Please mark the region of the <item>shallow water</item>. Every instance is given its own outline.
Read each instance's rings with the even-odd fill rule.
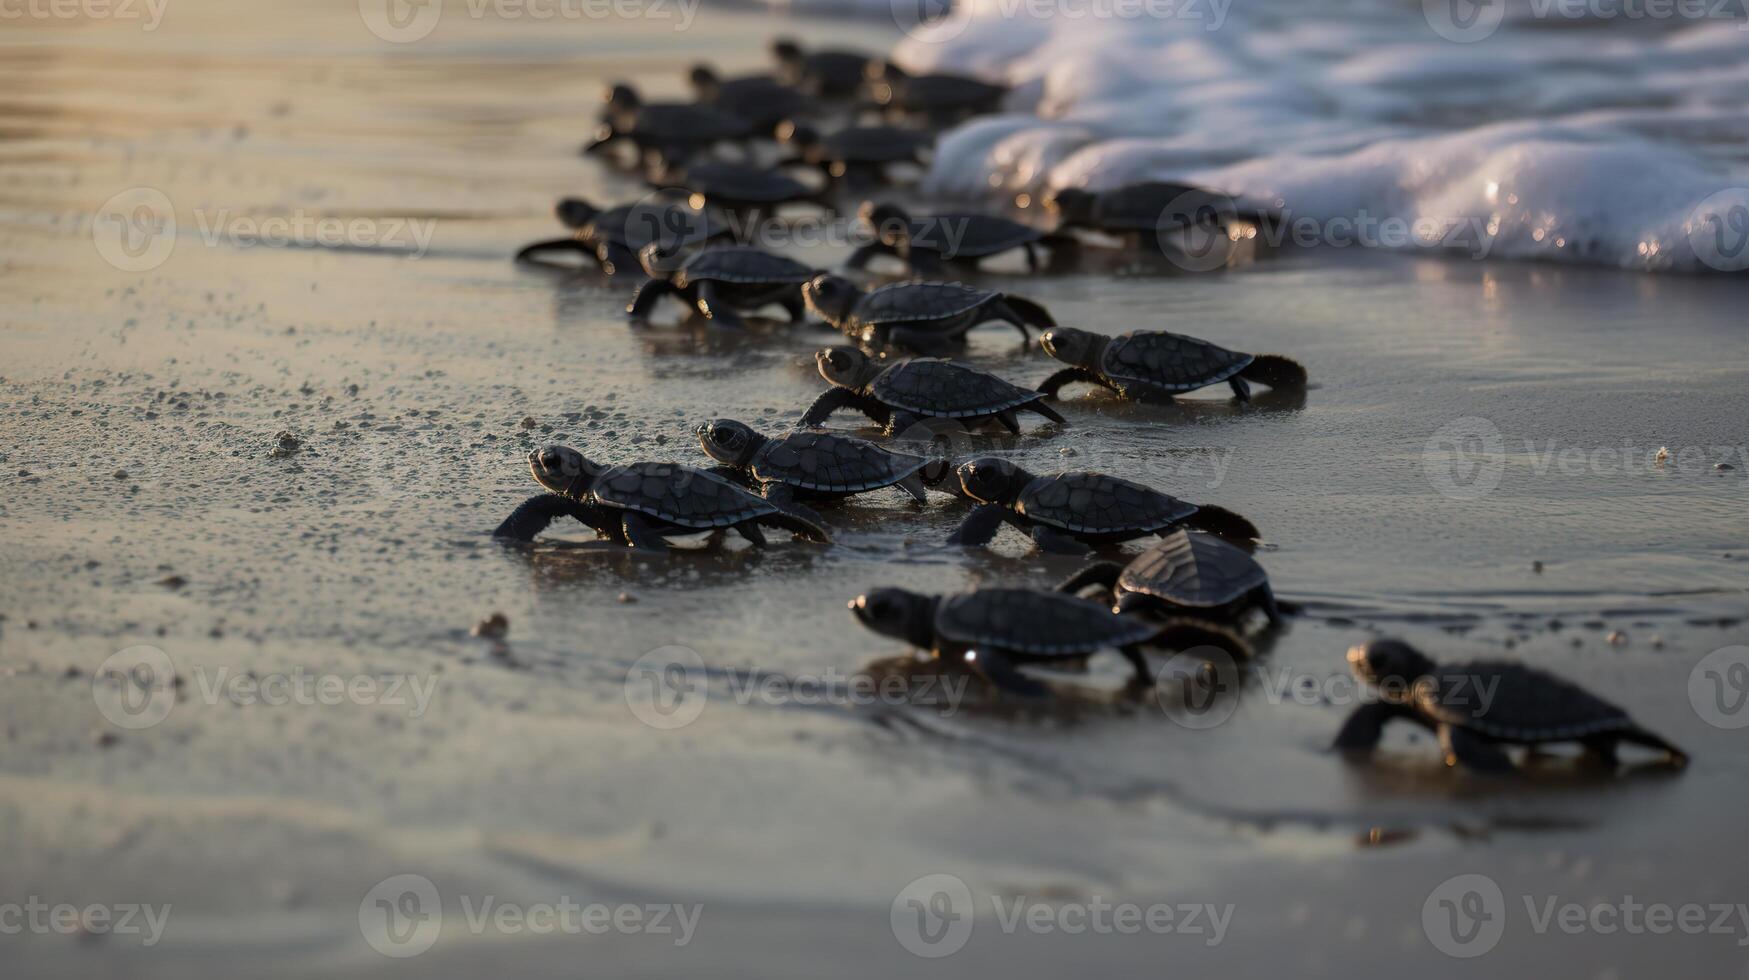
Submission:
[[[1224,275],[1166,277],[1150,270],[988,279],[1044,302],[1062,322],[1107,331],[1159,326],[1303,360],[1316,383],[1302,398],[1265,397],[1243,410],[1212,393],[1163,409],[1073,389],[1066,430],[1029,420],[1023,437],[971,436],[955,449],[1007,454],[1031,467],[1108,469],[1245,513],[1264,530],[1263,560],[1281,594],[1308,607],[1209,715],[1186,714],[1170,687],[1141,705],[1113,698],[1118,658],[1100,657],[1049,712],[995,708],[975,686],[948,708],[860,703],[849,677],[924,674],[899,645],[854,627],[843,603],[868,587],[1056,582],[1081,562],[1029,554],[1009,531],[987,555],[940,546],[964,510],[943,496],[919,513],[893,492],[833,512],[836,545],[700,551],[661,560],[603,550],[561,526],[533,549],[497,545],[486,532],[533,488],[522,459],[531,447],[565,441],[604,459],[699,459],[691,427],[713,414],[783,429],[821,389],[810,355],[830,334],[771,322],[733,338],[688,323],[627,330],[624,283],[510,264],[518,244],[554,233],[547,209],[561,193],[613,200],[642,191],[574,155],[600,82],[620,75],[673,95],[683,67],[702,57],[750,70],[773,18],[704,10],[693,27],[446,20],[428,42],[388,50],[362,29],[353,4],[286,11],[218,3],[175,6],[159,29],[23,27],[6,35],[13,100],[5,107],[3,409],[0,606],[5,902],[170,903],[163,939],[5,936],[18,975],[229,975],[239,957],[271,973],[474,975],[485,969],[792,975],[1161,968],[1330,975],[1466,975],[1473,967],[1432,950],[1421,913],[1442,881],[1472,871],[1496,880],[1507,902],[1505,938],[1478,965],[1501,974],[1641,975],[1677,959],[1708,975],[1743,975],[1743,932],[1655,936],[1538,934],[1524,901],[1736,903],[1749,885],[1732,849],[1746,779],[1741,732],[1689,690],[1704,656],[1746,641],[1743,285],[1547,266],[1299,253],[1266,256]],[[1501,786],[1443,769],[1429,740],[1399,732],[1374,770],[1351,770],[1321,750],[1346,713],[1343,649],[1381,631],[1408,637],[1440,657],[1512,656],[1548,667],[1621,704],[1695,757],[1679,776],[1649,767],[1606,781],[1554,760],[1535,778]],[[1224,935],[1005,934],[989,899],[1232,905]],[[541,936],[467,924],[483,896],[502,902],[704,903],[696,936]],[[942,872],[966,881],[979,911],[969,943],[940,961],[913,957],[895,937],[891,910],[908,882]],[[359,908],[376,884],[401,873],[428,877],[442,893],[442,935],[427,953],[388,960],[364,941]],[[141,186],[169,196],[179,220],[169,260],[143,273],[117,269],[93,217],[113,194]],[[131,730],[105,719],[119,688],[95,674],[115,652],[143,644],[163,650],[186,681],[161,723]],[[401,679],[401,689],[326,703],[241,703],[247,674],[267,678]],[[695,720],[671,731],[644,724],[645,665],[688,659]],[[380,241],[248,246],[270,215],[363,218]],[[1050,367],[994,328],[975,334],[970,360],[1024,382]],[[876,26],[782,21],[783,30],[888,44]],[[491,611],[511,624],[502,644],[467,635]],[[830,267],[845,250],[823,244],[797,253]],[[272,455],[282,429],[302,440],[295,454]]]

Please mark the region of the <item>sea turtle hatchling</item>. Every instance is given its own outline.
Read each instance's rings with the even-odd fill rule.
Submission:
[[[608,276],[640,269],[639,251],[652,243],[660,243],[667,251],[676,251],[731,234],[732,226],[714,209],[698,209],[677,201],[644,200],[603,210],[580,198],[564,198],[554,210],[562,225],[573,230],[572,236],[533,243],[517,252],[516,261],[539,259],[549,253],[575,253],[597,263]]]
[[[1029,534],[1043,551],[1082,554],[1092,545],[1122,542],[1149,535],[1163,535],[1181,526],[1205,530],[1242,545],[1260,537],[1256,527],[1242,516],[1218,506],[1194,504],[1127,480],[1095,472],[1068,472],[1038,477],[1002,458],[986,457],[962,464],[956,472],[966,496],[980,502],[949,539],[950,544],[977,546],[988,544],[1004,521]]]
[[[1097,192],[1081,188],[1060,188],[1045,192],[1043,207],[1057,216],[1059,230],[1078,228],[1131,239],[1150,252],[1163,250],[1160,235],[1194,227],[1225,229],[1237,221],[1268,228],[1280,222],[1280,216],[1270,210],[1243,205],[1219,191],[1172,181],[1145,181]]]
[[[557,517],[570,515],[594,528],[601,535],[637,549],[665,552],[667,535],[686,535],[732,528],[757,547],[766,544],[761,527],[779,528],[811,541],[826,543],[831,539],[822,527],[738,486],[720,475],[670,462],[640,462],[612,467],[594,462],[568,446],[550,446],[529,454],[529,468],[536,481],[550,492],[525,501],[493,533],[498,537],[529,541]]]
[[[803,91],[825,99],[841,100],[854,97],[863,87],[868,66],[873,59],[863,52],[834,49],[807,50],[795,39],[784,37],[772,41],[771,51],[779,67],[779,77]]]
[[[1307,380],[1306,368],[1290,358],[1271,354],[1250,354],[1229,350],[1197,338],[1163,331],[1135,331],[1110,337],[1079,329],[1057,327],[1041,335],[1039,342],[1048,355],[1070,366],[1048,377],[1038,389],[1054,398],[1067,383],[1086,382],[1108,388],[1128,399],[1166,401],[1177,395],[1226,381],[1239,401],[1250,400],[1250,381],[1276,389],[1303,387]]]
[[[843,181],[853,187],[890,183],[890,167],[901,164],[923,165],[922,157],[933,143],[933,135],[922,131],[889,126],[861,126],[845,128],[824,136],[806,123],[787,121],[777,126],[776,135],[779,142],[794,149],[795,156],[782,164],[787,167],[803,166],[816,168],[830,179]]]
[[[926,486],[939,481],[952,470],[945,460],[895,452],[861,439],[817,430],[798,430],[779,437],[766,437],[738,420],[718,419],[698,425],[696,432],[704,452],[716,462],[747,477],[763,497],[792,512],[815,519],[815,515],[797,500],[837,499],[888,487],[898,487],[920,505],[927,503]]]
[[[947,73],[911,75],[890,61],[870,62],[867,68],[868,82],[874,101],[890,115],[921,116],[932,126],[943,126],[959,122],[969,117],[996,112],[1010,90],[1005,86],[966,75]]]
[[[689,79],[699,103],[726,111],[745,120],[758,130],[768,132],[785,120],[817,112],[820,108],[811,97],[768,75],[755,75],[723,79],[710,65],[698,64],[690,70]]]
[[[964,346],[967,332],[979,324],[998,321],[1014,326],[1030,345],[1029,325],[1043,330],[1056,326],[1048,311],[1033,301],[1017,296],[956,283],[913,281],[887,284],[864,294],[849,279],[824,273],[802,287],[807,306],[848,337],[876,347],[890,346],[924,354],[948,353]]]
[[[1250,554],[1215,536],[1179,528],[1126,564],[1099,561],[1061,583],[1058,590],[1075,595],[1096,584],[1112,594],[1116,612],[1146,611],[1203,618],[1231,625],[1252,608],[1261,609],[1273,627],[1282,625],[1282,613],[1270,587],[1266,572]]]
[[[1346,658],[1359,681],[1376,687],[1379,697],[1356,708],[1335,738],[1334,748],[1359,756],[1368,756],[1380,741],[1383,724],[1403,717],[1435,732],[1449,766],[1461,765],[1483,772],[1506,772],[1515,768],[1503,745],[1539,746],[1547,743],[1578,742],[1598,764],[1618,765],[1617,748],[1622,742],[1661,751],[1678,767],[1687,764],[1685,751],[1636,724],[1624,710],[1563,679],[1533,667],[1503,660],[1439,665],[1403,640],[1382,639],[1351,647]]]
[[[789,204],[805,204],[829,210],[830,204],[819,191],[781,172],[748,164],[719,161],[705,161],[686,167],[679,173],[666,176],[689,192],[694,206],[711,205],[742,218],[746,224],[761,215]]]
[[[694,252],[678,261],[658,244],[650,244],[639,257],[651,278],[639,287],[626,309],[630,321],[644,322],[660,297],[672,295],[681,299],[717,326],[738,328],[746,326],[739,313],[775,303],[784,307],[792,320],[799,320],[805,315],[799,288],[814,275],[814,270],[794,260],[772,254],[751,246],[717,246]]]
[[[868,202],[859,207],[859,222],[874,236],[872,241],[858,248],[846,262],[849,268],[862,268],[874,255],[894,255],[918,274],[937,274],[950,264],[975,268],[983,259],[1019,248],[1025,254],[1028,270],[1038,271],[1038,247],[1048,237],[1037,229],[1005,218],[972,213],[939,213],[915,218],[897,205]]]
[[[645,103],[635,90],[622,83],[611,87],[604,98],[606,104],[597,138],[584,147],[584,152],[594,154],[606,151],[621,140],[628,140],[637,147],[643,162],[649,165],[667,165],[683,162],[696,153],[721,142],[743,142],[760,132],[752,123],[730,112],[711,106],[686,103]]]
[[[817,426],[839,408],[854,408],[885,428],[888,434],[903,434],[926,419],[948,420],[968,427],[992,419],[1017,435],[1020,431],[1016,412],[1032,411],[1062,425],[1067,421],[1045,404],[1040,393],[1013,384],[993,374],[948,360],[921,358],[885,364],[852,347],[834,346],[815,353],[818,373],[834,387],[821,394],[800,420],[803,426]]]
[[[1161,643],[1184,650],[1211,644],[1228,650],[1241,643],[1217,628],[1187,620],[1162,624],[1117,614],[1100,603],[1055,592],[1018,588],[985,588],[959,594],[929,595],[898,588],[880,588],[851,600],[848,605],[856,620],[871,630],[912,644],[946,662],[965,664],[1004,692],[1033,699],[1050,693],[1047,685],[1021,672],[1020,665],[1076,667],[1097,651],[1114,648],[1121,652],[1134,670],[1134,686],[1152,689],[1154,676],[1142,646]]]

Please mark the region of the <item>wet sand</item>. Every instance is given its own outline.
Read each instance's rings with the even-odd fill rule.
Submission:
[[[831,334],[769,322],[734,338],[691,323],[625,328],[626,284],[510,264],[516,246],[554,233],[549,206],[563,193],[618,200],[642,191],[576,156],[602,80],[623,77],[674,96],[684,67],[702,58],[750,71],[773,28],[885,45],[880,29],[707,11],[684,33],[649,25],[445,21],[429,42],[390,49],[363,30],[352,3],[297,11],[207,2],[175,7],[150,34],[118,24],[8,29],[3,262],[0,631],[2,901],[171,905],[162,938],[0,935],[17,976],[349,975],[473,976],[485,971],[776,976],[1172,971],[1311,975],[1644,975],[1680,962],[1696,975],[1743,976],[1746,934],[1579,936],[1533,930],[1524,901],[1738,903],[1749,889],[1735,846],[1746,777],[1742,732],[1710,724],[1690,695],[1691,672],[1711,651],[1740,644],[1748,566],[1742,283],[1571,269],[1319,253],[1276,256],[1221,276],[989,276],[1091,329],[1169,328],[1304,361],[1314,388],[1239,410],[1212,392],[1171,408],[1135,406],[1077,388],[1063,407],[1071,425],[966,441],[1036,467],[1108,469],[1247,514],[1266,535],[1260,559],[1306,614],[1259,654],[1221,724],[1195,729],[1170,705],[1072,696],[1050,711],[991,710],[975,687],[958,709],[810,702],[811,684],[892,671],[903,647],[854,627],[844,600],[881,583],[931,590],[1060,580],[1081,562],[1029,554],[1011,534],[985,555],[940,546],[965,511],[944,496],[919,513],[893,492],[833,512],[838,544],[706,551],[664,561],[601,550],[562,526],[533,548],[502,547],[487,532],[533,489],[523,456],[549,441],[586,447],[601,459],[701,459],[691,428],[713,414],[784,429],[821,389],[810,355]],[[1398,732],[1375,769],[1351,770],[1322,750],[1345,715],[1343,649],[1380,632],[1406,636],[1441,658],[1510,655],[1580,681],[1693,753],[1690,768],[1597,779],[1552,762],[1541,778],[1503,785],[1444,770],[1429,739]],[[989,898],[1232,906],[1225,936],[1004,934]],[[469,929],[463,902],[703,903],[696,935],[533,935]],[[939,872],[967,882],[979,911],[969,943],[940,960],[913,957],[895,937],[891,907],[910,881]],[[1421,913],[1437,885],[1472,871],[1500,884],[1509,919],[1499,946],[1473,962],[1431,948]],[[386,959],[360,933],[360,904],[378,883],[402,873],[429,878],[443,895],[442,937],[423,955]],[[143,273],[117,269],[94,244],[93,217],[111,195],[145,186],[169,196],[179,218],[173,255]],[[142,643],[163,651],[186,681],[160,724],[130,730],[105,718],[102,664]],[[627,704],[628,675],[646,654],[678,645],[704,665],[704,713],[674,731],[647,726]],[[289,214],[368,219],[387,245],[257,247],[203,229]],[[401,679],[397,703],[238,704],[232,682],[253,678]],[[1051,367],[997,328],[975,334],[970,360],[1027,383]],[[422,258],[398,253],[392,218],[432,230]],[[502,644],[468,635],[492,611],[510,622]],[[1455,432],[1482,447],[1450,461],[1440,440]],[[846,254],[830,244],[796,252],[825,268]],[[1111,685],[1122,673],[1108,657],[1081,686]]]

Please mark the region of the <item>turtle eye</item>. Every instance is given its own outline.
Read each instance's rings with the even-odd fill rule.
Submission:
[[[546,468],[555,469],[559,466],[559,461],[558,454],[550,450],[543,450],[538,457],[541,465]]]
[[[731,442],[733,431],[725,427],[718,427],[712,430],[711,437],[715,442],[726,443]]]

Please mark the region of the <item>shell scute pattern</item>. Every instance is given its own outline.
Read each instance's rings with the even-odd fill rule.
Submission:
[[[607,470],[596,480],[593,495],[601,503],[654,516],[677,524],[706,527],[725,526],[776,510],[768,502],[712,474],[673,463],[636,463]]]
[[[1429,676],[1431,682],[1415,687],[1414,706],[1432,719],[1468,728],[1495,738],[1520,741],[1556,741],[1630,728],[1634,726],[1624,710],[1561,678],[1522,664],[1502,661],[1481,661],[1439,666]]]
[[[753,470],[756,479],[807,489],[841,492],[855,492],[888,486],[920,470],[928,461],[922,457],[891,452],[865,441],[826,432],[798,432],[779,440],[775,440],[755,459]]]
[[[1226,380],[1246,367],[1254,359],[1252,355],[1229,350],[1196,338],[1164,332],[1137,332],[1119,335],[1107,346],[1102,365],[1103,372],[1114,381],[1138,383],[1173,391],[1189,391]]]
[[[1035,401],[1042,397],[1039,392],[1014,385],[997,376],[943,359],[919,358],[897,364],[883,372],[870,386],[870,392],[882,402],[893,407],[929,416],[953,418],[988,415]]]
[[[642,202],[613,208],[599,214],[585,226],[585,236],[595,242],[624,244],[635,253],[654,241],[677,247],[702,241],[722,232],[724,227],[707,213],[693,210],[677,203],[659,204]]]
[[[1037,230],[1013,221],[984,215],[952,213],[934,215],[925,219],[915,219],[911,222],[910,235],[912,243],[950,258],[958,256],[970,258],[992,255],[1014,247],[1039,240],[1042,236]]]
[[[1120,576],[1118,585],[1122,590],[1156,596],[1187,606],[1219,606],[1233,601],[1267,583],[1267,575],[1257,562],[1241,550],[1215,537],[1180,530],[1170,535],[1131,562]]]
[[[956,283],[918,282],[901,282],[880,287],[863,296],[852,311],[852,319],[856,325],[865,326],[949,319],[966,314],[992,299],[999,294]]]
[[[753,246],[723,246],[704,250],[690,257],[675,278],[675,284],[684,288],[687,283],[710,280],[728,282],[782,284],[807,282],[814,274],[814,270],[792,259],[772,254]]]
[[[974,646],[981,644],[1013,652],[1036,655],[1067,655],[1141,642],[1155,636],[1156,629],[1142,620],[1117,615],[1101,603],[1076,597],[1025,589],[988,588],[943,598],[937,610],[935,625],[938,637]]]
[[[1087,533],[1109,533],[1158,530],[1192,515],[1198,510],[1194,505],[1127,480],[1098,473],[1067,473],[1037,478],[1022,490],[1015,509],[1024,516],[1034,521],[1072,531]]]

